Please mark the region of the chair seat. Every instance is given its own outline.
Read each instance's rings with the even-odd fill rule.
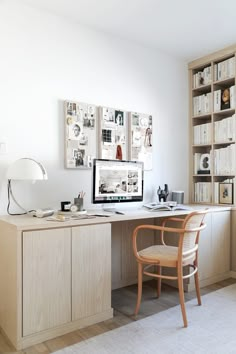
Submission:
[[[154,245],[140,251],[139,252],[139,256],[153,260],[159,260],[160,262],[160,266],[169,267],[176,267],[178,258],[178,247],[165,245]],[[186,262],[184,256],[183,258],[183,265],[186,265],[192,263],[195,257],[195,251],[191,258],[188,258]]]

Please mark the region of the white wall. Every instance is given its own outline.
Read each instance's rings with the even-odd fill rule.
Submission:
[[[153,146],[154,152],[153,171],[145,173],[145,202],[155,198],[157,186],[168,182],[170,190],[181,189],[185,192],[187,202],[188,184],[188,116],[187,67],[184,63],[163,53],[97,32],[44,12],[19,4],[19,1],[7,0],[0,3],[0,140],[6,138],[8,153],[0,156],[0,213],[5,215],[7,202],[7,182],[5,176],[7,165],[21,157],[32,157],[40,161],[45,165],[49,177],[48,181],[38,182],[34,185],[24,182],[13,182],[13,188],[17,200],[27,208],[49,207],[58,207],[61,200],[72,200],[82,188],[86,193],[85,206],[89,208],[91,200],[91,170],[69,170],[64,168],[64,132],[63,101],[67,99],[102,105],[151,114],[153,118]]]

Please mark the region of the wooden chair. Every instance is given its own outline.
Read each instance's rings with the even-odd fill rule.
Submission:
[[[165,218],[161,226],[151,225],[141,225],[135,228],[133,232],[133,248],[134,254],[138,263],[138,291],[137,302],[135,312],[135,316],[138,313],[140,306],[142,294],[142,278],[143,274],[157,278],[157,295],[159,298],[161,291],[161,279],[167,279],[178,280],[179,295],[184,327],[188,326],[185,306],[183,280],[194,275],[198,304],[201,305],[201,301],[198,274],[198,244],[200,231],[204,229],[207,226],[202,222],[208,209],[201,211],[194,211],[187,215],[184,219],[175,217]],[[137,244],[137,238],[140,230],[141,231],[145,229],[150,229],[160,231],[161,245],[154,245],[138,251]],[[165,232],[178,234],[178,246],[170,246],[165,244],[164,237]],[[176,268],[177,274],[176,276],[162,275],[162,267]],[[166,227],[168,221],[175,221],[179,227]],[[183,274],[183,266],[188,266],[192,268],[187,275]],[[151,267],[153,268],[149,271],[147,270]]]

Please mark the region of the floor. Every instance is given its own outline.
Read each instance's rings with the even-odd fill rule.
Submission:
[[[111,319],[73,332],[28,348],[24,350],[16,352],[13,347],[4,336],[0,332],[0,353],[43,354],[51,353],[89,338],[119,327],[127,324],[133,321],[141,319],[179,304],[178,290],[167,285],[163,285],[160,300],[155,297],[155,281],[151,281],[144,283],[143,296],[139,315],[134,319],[133,312],[136,301],[137,286],[134,285],[113,291],[112,296],[112,306],[114,309],[114,317]],[[236,283],[236,279],[231,278],[214,284],[201,289],[201,296],[211,292],[232,284]],[[185,294],[185,300],[188,301],[196,297],[195,291],[193,291]]]

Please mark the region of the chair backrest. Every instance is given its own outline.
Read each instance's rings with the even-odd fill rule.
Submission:
[[[208,210],[206,208],[205,210],[193,212],[187,216],[184,220],[183,225],[183,229],[187,230],[191,230],[193,231],[186,232],[184,233],[183,238],[180,242],[179,246],[182,247],[182,253],[184,254],[189,253],[192,251],[196,250],[198,246],[199,236],[200,231],[205,228],[206,225],[203,222],[205,216]]]

